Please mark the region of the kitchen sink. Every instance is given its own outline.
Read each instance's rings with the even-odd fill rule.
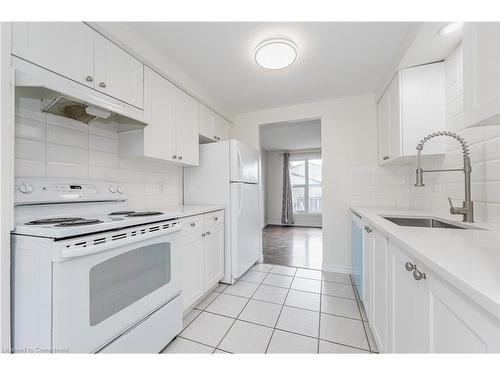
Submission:
[[[397,225],[402,226],[418,227],[435,228],[458,229],[475,229],[468,227],[447,223],[440,220],[431,218],[413,217],[391,217],[381,216],[385,219],[392,222]]]

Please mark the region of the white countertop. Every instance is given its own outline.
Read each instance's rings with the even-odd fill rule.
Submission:
[[[399,226],[381,217],[380,215],[395,216],[415,216],[436,218],[450,222],[450,220],[426,212],[407,209],[351,207],[351,210],[361,216],[379,230],[383,232],[392,240],[399,245],[428,268],[494,315],[500,318],[500,224],[475,223],[471,226],[488,229],[487,230],[469,229],[465,230],[457,229],[411,227]],[[457,225],[463,223],[457,221]]]

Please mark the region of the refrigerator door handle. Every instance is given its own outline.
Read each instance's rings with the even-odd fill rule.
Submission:
[[[241,215],[242,208],[243,192],[243,186],[240,186],[240,195],[239,202],[238,217],[242,216]]]
[[[242,161],[241,152],[239,148],[237,148],[238,164],[239,178],[239,179],[243,179],[243,173],[241,167],[242,169]]]

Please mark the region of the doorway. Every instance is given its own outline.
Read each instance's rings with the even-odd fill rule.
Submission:
[[[321,119],[308,119],[260,125],[261,164],[262,168],[263,223],[263,236],[262,241],[264,262],[288,266],[316,269],[322,269],[322,177],[323,163],[321,155]],[[285,206],[285,212],[283,212],[283,201],[288,202]]]

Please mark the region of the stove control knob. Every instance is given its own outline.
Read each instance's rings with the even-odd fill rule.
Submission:
[[[24,182],[20,185],[19,190],[19,191],[25,194],[30,194],[33,190],[33,189],[32,185],[28,184],[27,184]]]
[[[114,186],[110,186],[109,189],[110,192],[114,194],[115,192],[116,194],[117,190]]]
[[[124,189],[122,187],[118,186],[117,188],[117,192],[120,194],[124,194]]]

